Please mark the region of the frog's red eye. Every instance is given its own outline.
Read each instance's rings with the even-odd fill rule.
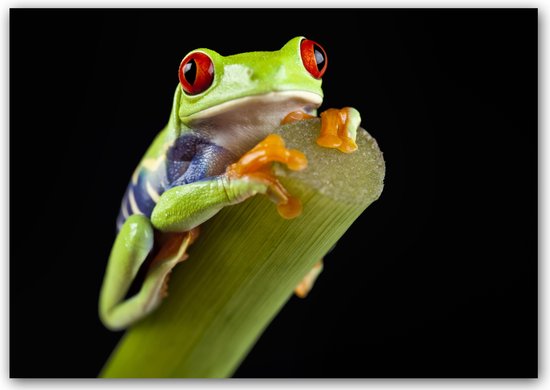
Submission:
[[[327,65],[327,56],[325,50],[317,43],[311,40],[305,39],[302,40],[300,48],[302,61],[305,67],[312,76],[318,79],[322,77],[326,69]]]
[[[214,75],[214,68],[213,63],[209,56],[201,52],[193,52],[184,58],[181,63],[179,69],[179,79],[183,89],[187,94],[192,95],[198,94],[209,88],[213,81]]]

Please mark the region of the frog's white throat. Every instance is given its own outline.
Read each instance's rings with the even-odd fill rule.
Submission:
[[[190,124],[192,128],[207,137],[216,144],[229,150],[237,156],[244,154],[280,125],[281,120],[289,113],[293,111],[301,111],[310,113],[319,107],[322,102],[322,97],[315,93],[303,91],[280,91],[240,98],[194,114],[191,118]]]

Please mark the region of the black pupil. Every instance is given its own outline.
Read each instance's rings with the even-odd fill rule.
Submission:
[[[324,67],[325,59],[322,49],[317,45],[314,45],[314,54],[318,70],[320,70]]]
[[[187,63],[184,68],[184,75],[189,84],[193,85],[195,81],[197,72],[197,68],[196,63],[194,59],[190,59]]]

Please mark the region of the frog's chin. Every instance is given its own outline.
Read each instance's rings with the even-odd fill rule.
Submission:
[[[302,111],[310,114],[321,105],[323,99],[320,95],[305,91],[279,91],[244,97],[199,112],[189,117],[189,124],[194,130],[199,132],[216,144],[229,150],[239,156],[250,149],[280,125],[282,119],[289,113],[293,111]]]

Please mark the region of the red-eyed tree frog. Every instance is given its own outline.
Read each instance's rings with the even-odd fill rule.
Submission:
[[[315,117],[323,98],[321,79],[327,67],[327,55],[320,45],[303,37],[295,37],[276,52],[254,52],[223,56],[210,49],[195,49],[185,56],[179,67],[179,79],[168,124],[155,139],[133,174],[124,196],[117,222],[118,233],[110,255],[100,295],[99,312],[102,321],[110,330],[122,329],[141,319],[157,307],[166,293],[168,275],[175,265],[186,258],[186,249],[197,236],[197,227],[225,207],[241,202],[257,194],[268,195],[277,202],[281,216],[290,218],[299,214],[300,206],[265,168],[273,161],[284,163],[291,169],[303,169],[307,162],[301,152],[286,149],[281,139],[270,133],[283,123]],[[348,107],[340,110],[330,109],[321,114],[322,124],[318,144],[348,152],[357,149],[354,140],[361,119],[357,110]],[[323,267],[320,261],[296,289],[297,296],[305,296]],[[126,300],[128,290],[147,258],[147,272],[139,292]]]

